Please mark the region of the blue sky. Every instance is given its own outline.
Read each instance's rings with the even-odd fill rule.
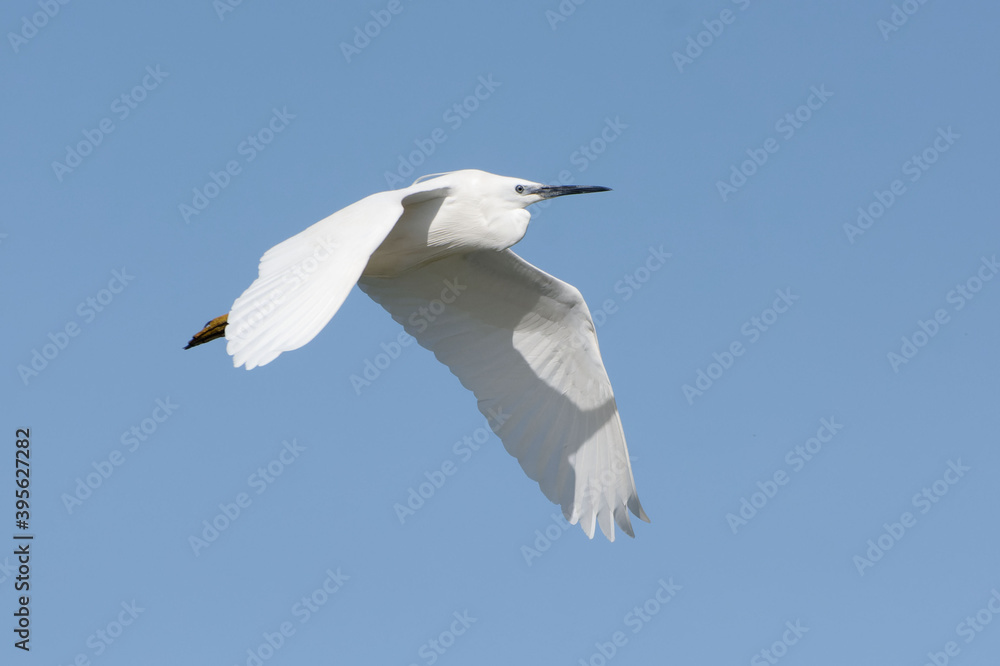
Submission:
[[[4,118],[0,271],[4,286],[4,534],[14,535],[15,430],[30,428],[31,652],[14,648],[14,540],[0,551],[4,664],[237,664],[780,663],[784,664],[995,663],[1000,651],[998,376],[1000,233],[996,217],[998,8],[989,2],[556,2],[173,3],[160,5],[16,0],[0,10]],[[579,288],[591,306],[627,435],[639,497],[653,522],[612,543],[562,526],[556,511],[487,429],[471,395],[427,350],[395,346],[400,327],[357,289],[312,343],[252,372],[234,369],[221,343],[182,352],[185,341],[250,285],[264,250],[356,199],[430,173],[462,168],[614,188],[612,193],[561,200],[538,211],[517,253]],[[437,482],[432,495],[401,521],[393,507]],[[385,365],[370,385],[351,384],[368,363]]]

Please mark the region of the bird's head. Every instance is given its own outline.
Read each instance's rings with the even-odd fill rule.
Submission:
[[[487,226],[486,235],[490,237],[490,246],[508,247],[522,238],[527,228],[530,214],[526,209],[529,205],[545,200],[567,195],[609,191],[610,188],[599,186],[551,185],[506,176],[502,176],[479,170],[468,169],[420,178],[417,182],[430,178],[440,178],[442,184],[450,190],[449,197],[456,209],[462,211],[455,218],[484,220]]]
[[[493,197],[499,202],[512,209],[525,208],[533,203],[566,195],[610,191],[610,188],[601,186],[547,185],[522,179],[485,174],[491,176],[487,186]]]
[[[419,178],[414,184],[440,177],[459,194],[465,198],[475,199],[499,210],[512,210],[523,209],[533,203],[566,195],[610,191],[611,188],[601,186],[549,185],[522,179],[498,175],[475,169],[467,169],[439,174],[433,174]]]
[[[518,241],[526,231],[530,215],[526,208],[532,204],[566,195],[608,191],[611,188],[600,186],[555,185],[547,185],[526,180],[483,173],[488,177],[483,184],[486,190],[491,193],[493,202],[487,204],[487,208],[492,210],[496,218],[505,218],[506,222],[511,223]]]

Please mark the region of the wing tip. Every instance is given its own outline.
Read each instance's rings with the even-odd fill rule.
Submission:
[[[647,523],[651,523],[651,521],[643,509],[636,493],[634,491],[630,496],[627,503],[628,509],[640,519]]]
[[[593,539],[598,525],[603,534],[610,542],[614,542],[616,537],[615,524],[626,535],[634,539],[635,533],[630,520],[630,511],[637,517],[647,523],[652,522],[642,508],[637,497],[634,493],[628,501],[614,508],[605,507],[595,510],[591,506],[585,509],[571,507],[563,512],[566,519],[570,524],[578,524],[589,539]]]

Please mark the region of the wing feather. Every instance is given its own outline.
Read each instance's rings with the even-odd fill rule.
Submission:
[[[474,252],[447,257],[391,278],[362,277],[358,285],[425,347],[431,350],[478,399],[478,405],[509,452],[551,501],[559,504],[566,518],[592,538],[596,524],[610,541],[615,538],[614,525],[632,537],[629,511],[648,522],[637,496],[621,423],[610,384],[600,355],[592,319],[580,291],[525,262],[510,250]]]
[[[333,214],[268,250],[260,260],[258,277],[234,303],[229,314],[226,332],[228,354],[233,356],[235,367],[245,365],[248,370],[266,364],[283,352],[297,349],[313,339],[337,312],[364,269],[371,255],[393,228],[404,211],[403,198],[407,189],[373,194]]]

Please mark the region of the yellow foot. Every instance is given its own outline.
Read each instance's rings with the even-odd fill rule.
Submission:
[[[217,317],[207,323],[204,328],[193,336],[184,349],[188,349],[211,341],[215,339],[224,337],[226,327],[228,323],[228,314]]]

